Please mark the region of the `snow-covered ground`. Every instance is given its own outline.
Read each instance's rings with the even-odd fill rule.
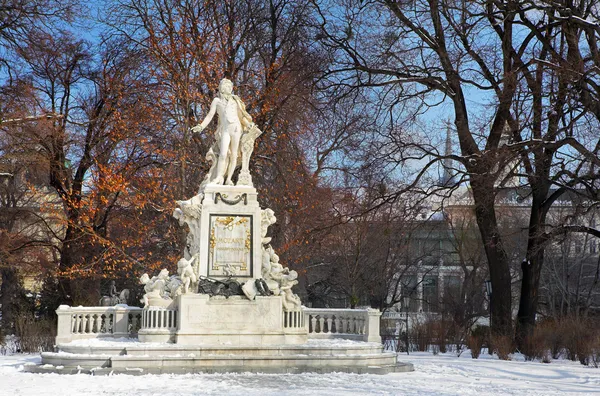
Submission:
[[[600,369],[588,368],[575,362],[555,361],[550,364],[518,361],[500,361],[485,355],[474,361],[466,352],[459,358],[450,354],[434,356],[428,353],[416,353],[409,356],[400,355],[400,360],[414,363],[415,372],[383,375],[331,374],[270,375],[262,374],[160,375],[135,376],[117,375],[107,377],[82,375],[33,374],[22,372],[22,366],[28,362],[40,363],[40,356],[32,355],[0,356],[0,395],[16,396],[29,395],[51,396],[84,395],[239,395],[309,395],[314,396],[347,395],[475,395],[483,396],[502,395],[600,395]]]

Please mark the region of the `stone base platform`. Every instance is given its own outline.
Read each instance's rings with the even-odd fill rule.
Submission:
[[[342,372],[379,374],[414,371],[411,364],[397,362],[395,353],[383,352],[381,344],[342,340],[312,340],[300,345],[257,346],[219,345],[203,345],[151,344],[138,342],[134,340],[118,342],[95,340],[87,344],[80,342],[57,345],[57,352],[42,353],[42,364],[24,366],[25,371],[41,373],[59,373],[64,374],[87,373],[97,375],[120,374],[208,373],[250,372],[271,373],[302,373],[306,372],[319,373]]]

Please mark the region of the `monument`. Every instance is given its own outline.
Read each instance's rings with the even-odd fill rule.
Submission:
[[[226,343],[235,345],[296,344],[305,343],[307,339],[306,329],[301,328],[292,332],[284,330],[284,311],[301,320],[301,301],[291,290],[297,282],[297,273],[279,264],[277,255],[269,244],[268,229],[276,220],[274,211],[260,207],[250,173],[249,163],[255,140],[262,132],[253,122],[241,99],[233,94],[233,83],[225,78],[219,83],[219,95],[213,100],[209,111],[202,123],[192,128],[193,133],[202,132],[217,114],[218,120],[214,143],[205,155],[211,166],[196,195],[187,200],[177,201],[178,207],[172,215],[189,230],[183,256],[178,263],[178,274],[169,278],[164,269],[153,282],[146,273],[141,280],[147,290],[143,301],[146,308],[178,309],[178,328],[173,335],[172,331],[140,330],[140,340],[148,342],[170,341],[184,345],[203,343]],[[240,167],[237,183],[233,182],[234,171]]]
[[[378,310],[309,310],[302,306],[300,298],[293,291],[299,274],[281,264],[268,235],[269,227],[277,221],[274,210],[260,207],[249,168],[250,159],[256,138],[262,133],[245,109],[244,102],[234,94],[232,81],[223,78],[219,85],[219,92],[203,121],[192,129],[193,134],[204,130],[217,113],[218,121],[214,143],[205,155],[211,166],[195,196],[178,202],[173,215],[188,232],[183,255],[177,262],[177,274],[170,274],[166,268],[152,276],[145,274],[139,279],[145,293],[142,300],[143,308],[118,305],[111,307],[59,307],[56,352],[42,352],[42,365],[25,367],[26,371],[69,373],[83,371],[97,374],[122,373],[213,372],[249,371],[272,372],[327,372],[336,371],[385,373],[395,371],[412,371],[412,365],[396,362],[396,354],[382,352]]]

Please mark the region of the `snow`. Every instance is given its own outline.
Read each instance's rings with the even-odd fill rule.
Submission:
[[[467,351],[459,357],[451,354],[434,356],[429,353],[415,353],[408,356],[400,354],[399,360],[414,363],[415,372],[383,375],[333,374],[286,374],[282,375],[254,374],[147,375],[143,376],[113,375],[108,377],[84,375],[33,374],[23,372],[22,367],[28,363],[40,363],[40,355],[24,355],[0,356],[0,395],[24,396],[29,395],[51,396],[64,395],[127,395],[220,395],[224,394],[265,395],[364,395],[368,394],[389,395],[520,395],[585,395],[600,394],[600,370],[583,366],[578,363],[561,360],[546,364],[535,362],[513,361],[501,361],[484,354],[477,360],[471,359]]]

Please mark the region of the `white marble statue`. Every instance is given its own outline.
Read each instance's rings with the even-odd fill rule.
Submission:
[[[140,283],[144,285],[144,289],[145,293],[141,301],[145,307],[152,305],[152,300],[156,300],[166,298],[171,298],[166,293],[167,288],[167,284],[169,280],[168,270],[164,269],[160,271],[159,275],[150,278],[147,273],[143,274],[140,279]]]
[[[174,209],[173,215],[178,221],[181,227],[182,226],[187,223],[189,230],[186,239],[186,245],[184,257],[190,259],[199,253],[199,247],[201,235],[200,227],[201,229],[200,221],[202,210],[202,195],[197,195],[188,200],[175,202],[181,207]],[[195,265],[196,272],[197,272],[198,260],[196,260]]]
[[[279,286],[282,297],[283,306],[286,311],[294,311],[300,309],[301,303],[299,296],[293,293],[291,289],[294,285],[298,284],[297,278],[298,276],[297,271],[292,270],[282,275]]]
[[[281,286],[285,275],[289,275],[289,269],[282,266],[279,262],[279,256],[274,251],[270,245],[263,249],[262,276],[271,292],[275,295],[280,295],[281,291]]]
[[[211,121],[216,113],[218,114],[218,125],[215,135],[215,142],[206,155],[207,160],[213,163],[201,186],[201,191],[206,184],[222,184],[233,185],[232,177],[235,169],[241,160],[242,169],[238,183],[242,185],[252,185],[248,168],[250,155],[253,149],[254,140],[262,133],[253,122],[251,117],[247,112],[244,104],[240,98],[233,94],[233,83],[227,79],[222,79],[219,85],[219,95],[213,101],[208,113],[202,122],[191,129],[195,134],[203,131]]]
[[[262,245],[267,244],[271,241],[271,237],[266,237],[267,232],[269,227],[276,222],[276,218],[272,209],[268,208],[261,211],[261,241]]]
[[[197,282],[197,278],[192,266],[192,263],[197,259],[197,255],[195,255],[189,260],[182,258],[178,261],[177,266],[178,267],[177,271],[182,284],[182,293],[187,294],[191,285],[193,285]]]

